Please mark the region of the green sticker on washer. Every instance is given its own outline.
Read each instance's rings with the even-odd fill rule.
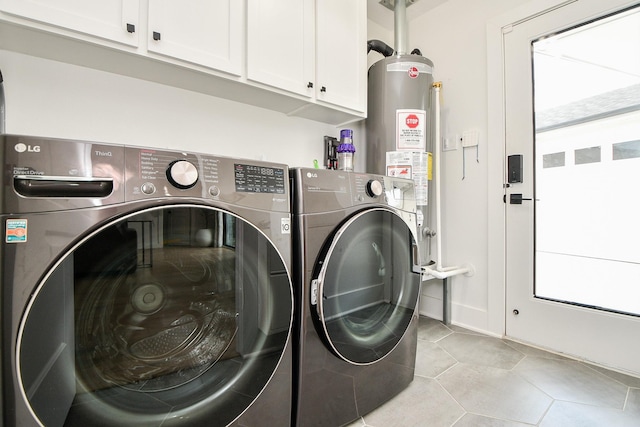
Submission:
[[[5,237],[6,243],[21,243],[27,241],[27,219],[7,219],[6,224]]]

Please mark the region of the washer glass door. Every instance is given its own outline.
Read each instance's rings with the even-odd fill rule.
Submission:
[[[401,340],[410,323],[416,307],[420,288],[420,273],[414,273],[412,251],[415,241],[409,227],[397,214],[385,209],[372,209],[357,214],[341,225],[331,239],[326,243],[317,266],[312,291],[312,307],[316,307],[316,317],[319,321],[320,329],[332,350],[341,358],[353,364],[368,364],[376,362],[391,352]]]
[[[270,241],[253,225],[223,210],[193,205],[181,205],[149,209],[105,225],[80,243],[59,262],[37,289],[24,317],[18,345],[18,371],[24,393],[34,415],[44,426],[81,425],[121,426],[184,425],[225,426],[234,420],[254,401],[273,375],[287,346],[292,316],[292,289],[285,263]]]

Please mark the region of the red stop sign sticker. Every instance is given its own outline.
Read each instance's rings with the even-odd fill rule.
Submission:
[[[416,114],[411,114],[406,117],[406,125],[410,128],[414,129],[415,128],[419,125],[419,119]]]
[[[411,78],[417,78],[419,74],[419,71],[417,67],[413,66],[408,69],[408,73]]]

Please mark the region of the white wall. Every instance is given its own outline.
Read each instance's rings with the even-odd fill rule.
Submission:
[[[452,279],[452,323],[498,335],[503,335],[504,306],[500,304],[493,304],[492,299],[503,298],[502,283],[489,283],[489,196],[495,194],[489,190],[489,163],[496,164],[496,159],[488,159],[489,147],[488,103],[487,22],[530,0],[486,0],[482,1],[450,0],[409,22],[410,49],[419,48],[425,56],[434,62],[434,79],[442,82],[442,99],[443,137],[453,137],[469,130],[478,130],[480,134],[478,159],[477,163],[475,147],[463,150],[466,161],[465,179],[463,180],[463,152],[459,144],[457,150],[444,152],[442,156],[442,195],[443,265],[473,264],[476,273],[471,277],[457,276]],[[424,284],[420,313],[436,317],[442,314],[441,282],[433,281]]]
[[[0,50],[0,69],[3,75],[6,100],[6,133],[91,140],[95,141],[176,149],[280,162],[293,166],[313,167],[313,159],[318,159],[321,165],[324,154],[323,135],[339,136],[339,130],[332,126],[185,90],[110,73]]]

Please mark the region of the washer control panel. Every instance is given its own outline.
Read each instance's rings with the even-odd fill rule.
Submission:
[[[370,174],[353,174],[354,181],[355,199],[356,203],[382,203],[392,207],[399,208],[410,211],[415,209],[415,186],[413,181],[408,179],[388,176],[382,176]]]
[[[349,207],[378,204],[412,212],[416,212],[415,186],[414,181],[409,179],[382,175],[306,168],[296,168],[291,171],[295,183],[303,197],[294,197],[293,206],[294,211],[309,213],[315,213],[328,212]],[[313,194],[313,197],[304,197],[306,193]]]
[[[273,208],[274,204],[282,205],[282,209],[287,209],[289,188],[287,165],[258,161],[250,161],[196,153],[179,152],[149,148],[125,147],[126,169],[126,200],[146,199],[156,197],[193,197],[221,201],[238,202],[252,206]],[[252,193],[251,198],[239,198],[239,194]]]
[[[86,141],[3,134],[0,138],[0,154],[5,165],[3,203],[4,211],[36,212],[109,205],[130,201],[180,197],[220,202],[280,212],[289,212],[289,169],[285,164],[196,153]]]

